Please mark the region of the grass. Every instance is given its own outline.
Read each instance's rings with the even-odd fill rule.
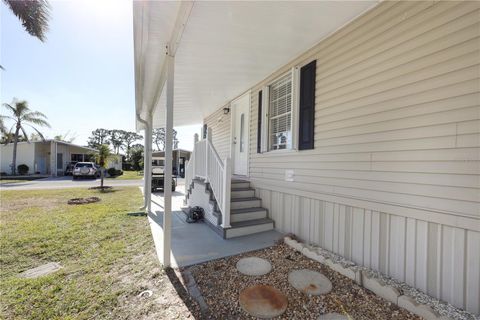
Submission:
[[[160,266],[156,257],[147,217],[140,215],[131,215],[127,213],[137,211],[141,203],[141,195],[138,188],[116,188],[114,192],[102,193],[93,190],[81,189],[14,191],[1,191],[1,214],[0,237],[2,251],[0,258],[0,319],[107,319],[168,318],[172,315],[189,313]],[[35,279],[25,279],[18,276],[20,272],[49,262],[58,262],[64,267],[58,272]],[[99,196],[101,201],[93,204],[74,206],[66,204],[69,198]],[[156,294],[150,299],[137,297],[139,293],[149,288]],[[167,306],[161,302],[158,291],[169,297]]]
[[[138,172],[139,171],[123,171],[123,175],[122,175],[115,177],[108,178],[106,179],[124,180],[138,180],[143,178],[143,175],[139,175]]]

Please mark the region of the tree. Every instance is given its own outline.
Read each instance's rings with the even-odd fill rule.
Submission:
[[[114,130],[109,130],[109,136],[108,140],[112,146],[113,148],[114,153],[119,154],[121,146],[123,145],[123,133],[126,131],[122,130],[112,129]]]
[[[122,131],[122,136],[121,138],[122,142],[122,147],[126,153],[126,156],[127,160],[130,160],[130,153],[132,144],[137,141],[143,139],[143,136],[138,134],[135,132]]]
[[[19,140],[20,132],[21,131],[25,139],[28,141],[28,136],[25,129],[25,125],[35,130],[43,140],[45,138],[40,131],[35,127],[33,125],[50,128],[50,124],[46,121],[47,117],[43,113],[36,111],[31,111],[28,106],[28,102],[24,100],[19,101],[15,98],[11,104],[4,103],[3,105],[11,114],[11,116],[3,116],[3,117],[14,121],[14,124],[9,132],[10,134],[14,126],[15,128],[13,139],[13,149],[12,172],[13,176],[16,172],[16,166],[17,144]]]
[[[31,133],[30,136],[29,141],[33,141],[33,142],[37,141],[41,141],[42,139],[38,133]]]
[[[130,153],[130,162],[134,170],[138,171],[143,169],[144,150],[144,146],[140,144],[136,144],[131,146]]]
[[[7,131],[4,120],[5,118],[4,116],[0,115],[0,132],[1,134],[5,134]]]
[[[74,136],[70,136],[69,138],[70,132],[71,131],[67,131],[65,134],[61,134],[55,135],[53,139],[59,141],[68,142],[66,143],[71,143],[77,138]]]
[[[50,6],[47,0],[3,0],[13,13],[18,17],[26,31],[31,35],[43,42],[46,40],[46,34],[48,30],[48,23],[50,16]]]
[[[91,135],[88,140],[88,145],[89,147],[94,149],[98,149],[101,145],[106,144],[108,145],[109,143],[108,139],[110,130],[100,128],[93,131],[92,131]]]
[[[159,128],[153,130],[153,142],[156,146],[158,151],[164,151],[165,147],[165,128]],[[177,132],[174,128],[173,131],[173,149],[174,149],[178,148],[178,144],[179,142],[177,139]]]
[[[8,132],[8,131],[3,133],[0,139],[0,143],[2,144],[6,144],[10,143],[14,141],[14,133],[12,132]],[[18,137],[18,142],[23,142],[27,141],[23,135]]]
[[[109,146],[105,144],[103,144],[98,147],[98,153],[95,154],[95,159],[97,163],[100,167],[101,173],[101,183],[100,188],[103,189],[104,187],[104,182],[105,170],[108,163],[108,162],[112,156]]]

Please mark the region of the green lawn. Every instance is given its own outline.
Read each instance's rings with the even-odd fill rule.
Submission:
[[[0,319],[124,319],[184,317],[190,312],[177,294],[157,260],[147,218],[142,215],[128,215],[136,211],[141,204],[141,192],[136,188],[116,188],[114,192],[105,193],[84,189],[13,191],[0,191],[1,203],[0,241],[2,250],[0,258]],[[50,262],[59,262],[64,268],[53,274],[35,279],[25,279],[18,276],[20,272]],[[66,204],[69,198],[99,196],[101,201],[93,204],[74,206]],[[139,298],[138,294],[146,289],[153,290],[154,294],[151,298]]]
[[[134,180],[141,179],[143,178],[143,174],[141,175],[138,174],[138,171],[123,171],[123,175],[111,178],[107,178],[107,179],[124,180]]]

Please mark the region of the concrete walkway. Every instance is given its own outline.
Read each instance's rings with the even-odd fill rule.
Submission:
[[[185,215],[181,210],[183,203],[184,196],[183,191],[183,186],[179,186],[173,195],[172,204],[172,251],[171,255],[172,267],[181,267],[216,259],[241,253],[265,248],[273,245],[275,241],[281,238],[282,234],[274,230],[227,240],[223,239],[204,223],[186,223],[185,219]],[[152,193],[152,212],[149,216],[149,220],[158,256],[163,258],[163,247],[162,243],[163,235],[163,193]]]

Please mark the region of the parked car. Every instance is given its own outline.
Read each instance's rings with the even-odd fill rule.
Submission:
[[[77,162],[75,161],[73,162],[71,162],[67,163],[66,170],[65,169],[65,174],[66,176],[73,175],[73,170],[75,166],[75,165]]]
[[[160,189],[164,190],[164,181],[165,183],[164,175],[164,171],[162,167],[153,167],[152,170],[152,183],[151,188],[152,192],[157,191],[155,190]],[[172,184],[171,189],[173,193],[176,189],[177,183],[177,178],[174,176],[172,176]]]
[[[88,177],[95,178],[97,175],[97,171],[98,171],[94,163],[92,162],[79,162],[75,164],[73,171],[73,178],[74,180],[80,177]]]

